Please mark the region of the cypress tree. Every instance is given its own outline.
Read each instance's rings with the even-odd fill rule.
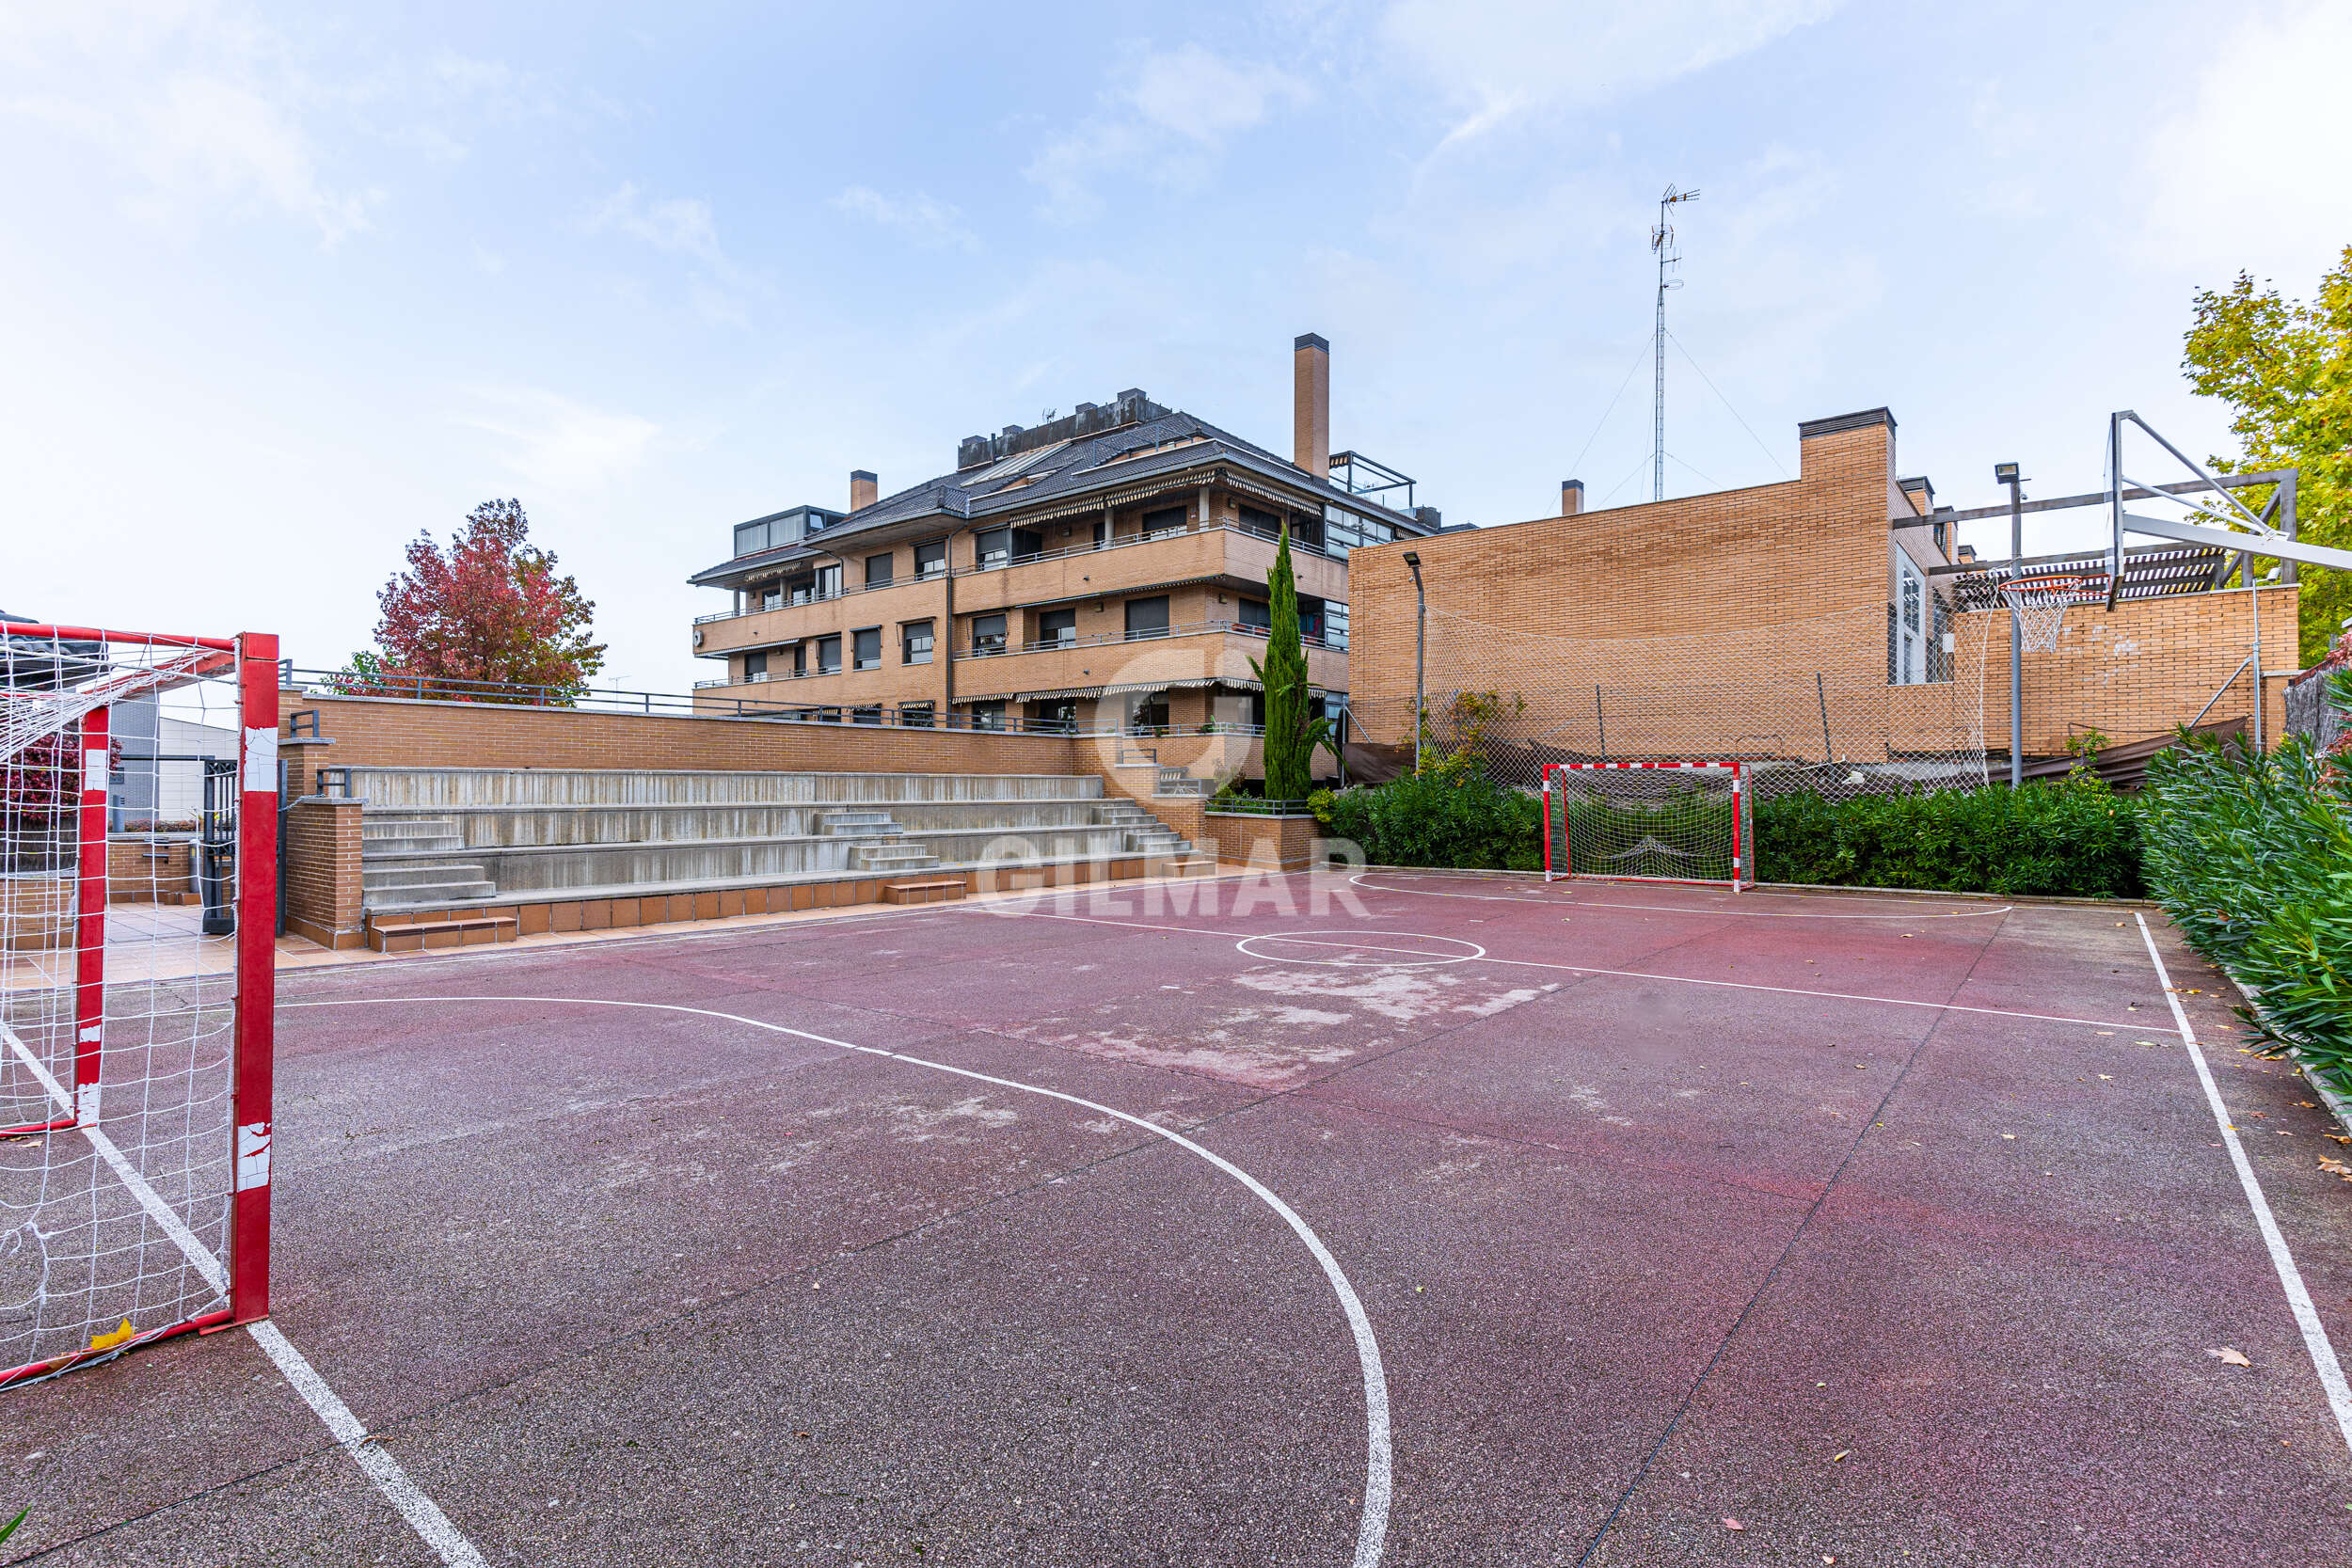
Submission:
[[[1270,626],[1264,662],[1249,661],[1264,693],[1265,721],[1263,751],[1267,800],[1301,800],[1311,792],[1312,755],[1318,745],[1328,748],[1328,721],[1310,718],[1306,662],[1299,628],[1297,602],[1287,524],[1279,535],[1276,561],[1267,578],[1270,606]]]

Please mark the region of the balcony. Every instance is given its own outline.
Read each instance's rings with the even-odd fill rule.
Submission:
[[[1099,546],[1089,543],[1018,556],[994,564],[955,569],[958,613],[1124,594],[1167,583],[1218,578],[1263,585],[1275,561],[1277,541],[1232,523],[1118,537]],[[871,588],[855,587],[818,599],[761,610],[718,612],[695,618],[698,656],[708,657],[841,631],[852,625],[918,618],[937,611],[941,572]],[[1311,596],[1344,600],[1347,594],[1345,562],[1306,546],[1295,546],[1292,555],[1298,592]],[[818,607],[894,593],[906,594],[905,603],[862,602],[823,612]]]
[[[1227,620],[1174,626],[1166,631],[1133,637],[1112,634],[1036,642],[1000,652],[961,648],[954,653],[957,701],[1013,696],[1023,692],[1074,691],[1104,687],[1149,687],[1214,680],[1256,684],[1249,659],[1262,658],[1265,631]],[[1346,654],[1311,642],[1306,647],[1310,685],[1330,691],[1347,690]]]

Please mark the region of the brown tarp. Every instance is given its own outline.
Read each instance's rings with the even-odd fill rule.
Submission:
[[[2142,784],[2149,762],[2157,754],[2176,743],[2176,736],[2169,734],[2105,748],[2089,759],[2092,770],[2103,782],[2119,790],[2134,790]],[[2061,778],[2080,764],[2078,758],[2063,756],[2053,758],[2028,759],[2022,772],[2026,779]],[[2201,736],[2216,736],[2227,742],[2240,742],[2248,726],[2248,718],[2242,716],[2194,727],[2193,734]],[[1994,779],[2006,778],[2005,767],[1993,768]]]

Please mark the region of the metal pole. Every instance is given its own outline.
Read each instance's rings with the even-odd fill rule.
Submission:
[[[1824,765],[1835,763],[1834,748],[1826,705],[1825,681],[1822,673],[1817,671],[1817,696],[1819,700],[1824,738]]]
[[[2013,789],[2023,785],[2022,659],[2022,628],[2016,609],[2010,608],[2010,783]],[[2010,558],[2012,562],[2023,559],[2021,479],[2013,474],[2008,482],[2010,495]]]
[[[1422,738],[1425,728],[1425,595],[1418,568],[1414,571],[1417,597],[1415,772],[1420,773],[1422,766]]]

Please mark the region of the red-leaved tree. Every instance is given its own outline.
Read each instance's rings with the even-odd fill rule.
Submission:
[[[502,499],[477,505],[445,551],[425,532],[406,547],[407,571],[394,577],[379,594],[380,621],[373,634],[381,653],[361,653],[339,683],[347,691],[419,692],[447,699],[515,703],[571,703],[587,689],[588,678],[602,667],[606,645],[591,641],[594,604],[582,596],[573,577],[557,575],[555,556],[529,544],[529,523],[519,500]],[[478,689],[465,683],[489,683],[521,689]]]

